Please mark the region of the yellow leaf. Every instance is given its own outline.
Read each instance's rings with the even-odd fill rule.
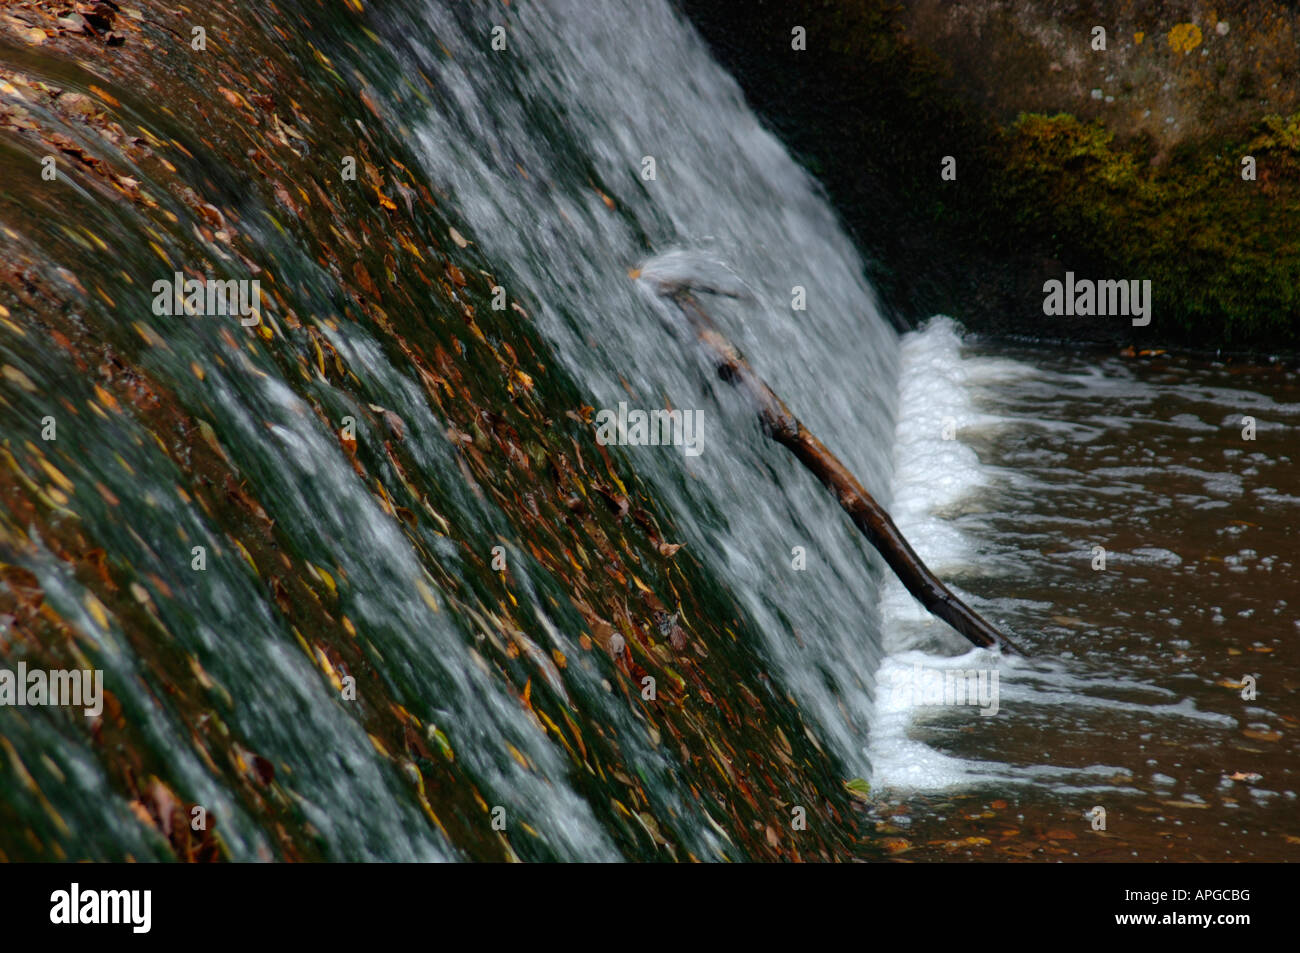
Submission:
[[[257,568],[256,564],[247,550],[239,540],[234,540],[234,543],[255,573],[260,577],[260,573]]]
[[[1281,739],[1283,733],[1278,731],[1264,731],[1249,729],[1244,729],[1242,733],[1245,737],[1264,742],[1276,742]]]
[[[115,398],[107,391],[99,385],[95,384],[93,389],[96,397],[103,406],[111,410],[118,410],[118,404]]]
[[[0,371],[6,379],[16,384],[24,390],[30,393],[38,390],[36,386],[25,373],[15,367],[6,364]]]
[[[75,485],[63,474],[56,468],[46,460],[43,457],[40,461],[40,465],[61,488],[70,493],[75,491]]]
[[[525,755],[514,746],[506,741],[506,747],[513,758],[525,769],[531,770],[532,768]]]
[[[85,598],[84,602],[85,606],[100,627],[106,629],[110,626],[106,610],[102,603],[92,594],[88,593]]]
[[[429,608],[434,612],[438,612],[439,608],[437,600],[434,594],[427,584],[421,579],[417,578],[416,583],[417,590],[422,599]]]

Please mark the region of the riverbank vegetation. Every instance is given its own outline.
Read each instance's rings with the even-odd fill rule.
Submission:
[[[1292,4],[1223,3],[1211,14],[1138,2],[1113,11],[1049,3],[1043,10],[1005,1],[964,4],[959,11],[926,3],[902,6],[880,0],[734,7],[682,0],[718,56],[733,69],[749,98],[825,186],[871,263],[872,275],[903,325],[939,312],[955,316],[975,331],[1040,339],[1250,352],[1264,357],[1300,347],[1300,112],[1296,112],[1297,14]],[[1094,278],[1152,280],[1155,320],[1141,329],[1122,321],[1045,319],[1042,308],[1044,282],[1069,270]],[[793,49],[791,30],[796,23],[806,29],[806,48]],[[1106,49],[1094,49],[1096,24],[1106,25]],[[956,176],[942,177],[947,156]]]

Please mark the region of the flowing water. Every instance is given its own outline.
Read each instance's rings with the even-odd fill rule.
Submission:
[[[507,284],[535,303],[538,324],[596,407],[681,407],[700,413],[705,451],[695,458],[645,447],[636,456],[637,470],[681,521],[690,548],[717,570],[760,626],[765,654],[803,706],[811,707],[856,775],[868,770],[861,742],[871,707],[870,678],[878,659],[879,623],[871,554],[831,501],[814,493],[795,462],[772,452],[744,399],[715,383],[671,309],[627,273],[640,265],[646,277],[723,287],[737,298],[712,297],[707,305],[736,345],[760,361],[762,372],[815,432],[836,446],[870,491],[887,500],[897,363],[896,336],[882,320],[853,248],[813,183],[747,109],[737,86],[666,3],[622,4],[595,18],[585,3],[525,5],[512,20],[508,56],[473,42],[485,26],[479,17],[432,9],[429,24],[435,35],[469,53],[450,59],[395,17],[393,37],[408,36],[414,61],[435,75],[444,96],[417,131],[431,176],[474,227],[474,236],[512,270]],[[623,215],[611,215],[593,181],[612,189]],[[810,569],[792,572],[792,548],[804,547]],[[791,310],[796,286],[806,290],[807,310]],[[655,159],[654,180],[644,178],[644,157]]]
[[[1282,856],[1295,825],[1295,609],[1292,518],[1300,498],[1285,433],[1300,413],[1300,385],[1285,373],[966,346],[945,319],[901,338],[882,317],[858,255],[813,181],[762,126],[696,35],[664,0],[487,5],[405,1],[372,14],[383,58],[337,43],[331,67],[373,83],[375,118],[401,132],[462,245],[483,256],[529,330],[492,332],[521,353],[533,333],[580,401],[596,409],[677,407],[697,414],[702,454],[661,446],[609,448],[635,472],[708,583],[726,596],[772,693],[797,708],[808,735],[844,778],[869,778],[880,832],[924,844],[980,835],[975,854],[1024,841],[1008,829],[1053,831],[1040,848],[1056,856]],[[322,572],[394,699],[440,732],[488,804],[502,804],[530,830],[524,858],[603,860],[636,855],[608,807],[613,782],[589,780],[481,656],[486,607],[502,600],[465,553],[501,542],[522,553],[504,507],[474,487],[413,371],[375,329],[355,320],[320,325],[359,386],[347,391],[250,346],[229,360],[217,324],[176,321],[148,336],[122,315],[147,315],[159,248],[177,245],[88,197],[85,208],[48,204],[52,222],[85,221],[113,241],[118,299],[97,327],[125,351],[137,334],[155,342],[141,360],[233,460],[292,555]],[[81,531],[136,581],[176,653],[197,659],[242,743],[276,766],[286,803],[326,859],[434,860],[484,856],[482,845],[425,818],[424,796],[317,674],[301,633],[279,621],[273,598],[190,495],[159,441],[128,416],[82,417],[60,429],[56,465],[73,482]],[[832,500],[792,458],[765,438],[744,398],[717,381],[657,288],[661,283],[696,285],[707,309],[770,385],[888,508],[929,565],[1033,653],[1028,660],[975,651],[912,603]],[[1,710],[0,727],[12,768],[0,773],[5,855],[42,857],[49,841],[73,857],[166,856],[112,788],[93,742],[63,718],[33,709]],[[144,656],[139,622],[112,618],[39,533],[32,548],[4,555],[36,576],[50,606],[82,632],[127,715],[188,797],[217,813],[232,858],[280,857],[277,835],[192,742],[193,732]],[[619,736],[654,814],[695,857],[743,857],[657,737],[651,742],[599,667],[538,663],[556,696]],[[406,447],[454,531],[412,538],[368,489],[317,409],[363,417],[366,400],[400,415]],[[7,420],[40,420],[46,393],[93,403],[94,383],[56,346],[8,337],[0,347],[35,387],[6,390]],[[246,207],[242,227],[310,307],[335,310],[329,268],[270,216]],[[513,568],[533,642],[562,658],[582,656],[563,581],[522,559]],[[917,708],[906,684],[919,670],[956,667],[998,672],[999,712]],[[4,223],[38,253],[60,261],[57,235],[24,224],[41,194],[6,195]],[[1108,828],[1086,851],[1073,845],[1096,833],[1082,812],[1105,805]],[[188,556],[197,540],[212,548],[199,585]],[[1228,686],[1250,674],[1259,682],[1253,702]],[[1241,439],[1241,415],[1258,417],[1257,439]],[[35,439],[31,426],[13,426],[12,447]],[[506,49],[492,49],[492,26],[505,25]],[[1093,570],[1094,545],[1106,548],[1106,569]],[[418,332],[421,314],[393,317]],[[433,580],[430,552],[449,577]]]
[[[1153,358],[1149,361],[963,344],[950,321],[939,319],[905,339],[895,478],[895,516],[933,568],[976,593],[975,607],[1017,633],[1032,632],[1033,660],[997,659],[982,650],[951,658],[950,642],[896,585],[885,597],[887,659],[878,676],[880,707],[871,735],[877,783],[919,796],[915,832],[922,839],[950,840],[953,817],[993,843],[972,848],[991,855],[1001,841],[1012,855],[1157,860],[1295,858],[1297,839],[1297,698],[1296,517],[1300,494],[1288,435],[1300,416],[1300,382],[1294,373]],[[984,718],[977,709],[914,704],[918,669],[996,669],[1000,675],[998,713]],[[931,793],[965,791],[974,799],[936,809]],[[1022,829],[1039,835],[1033,852],[1007,831]],[[1092,824],[1096,807],[1106,810],[1103,835]]]

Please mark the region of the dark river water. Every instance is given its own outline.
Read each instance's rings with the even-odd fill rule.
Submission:
[[[1293,434],[1300,412],[1300,378],[1285,370],[1156,357],[1132,358],[975,344],[960,349],[949,325],[938,321],[905,343],[894,501],[923,554],[980,595],[976,604],[1033,647],[1033,660],[980,659],[980,651],[940,663],[930,657],[933,626],[903,603],[885,637],[891,651],[877,688],[892,714],[876,722],[877,781],[893,780],[914,793],[900,797],[891,828],[924,849],[981,856],[1113,860],[1285,859],[1297,856],[1297,728],[1300,676],[1293,650],[1300,633],[1296,563],[1300,489]],[[917,664],[999,669],[1000,705],[996,715],[980,716],[976,708],[913,705]],[[1097,806],[1105,810],[1105,831],[1094,828]],[[961,793],[958,800],[936,801],[938,791]]]

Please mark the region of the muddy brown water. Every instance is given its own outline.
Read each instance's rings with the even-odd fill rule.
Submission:
[[[997,717],[979,717],[972,708],[931,710],[912,719],[907,738],[962,763],[967,779],[943,790],[882,793],[877,827],[898,857],[1115,861],[1286,860],[1300,857],[1297,757],[1300,734],[1300,584],[1296,577],[1300,481],[1295,465],[1300,378],[1285,369],[1168,358],[1128,359],[976,344],[963,349],[963,362],[1015,364],[1018,370],[971,389],[979,420],[957,436],[975,451],[987,482],[939,515],[976,543],[965,584],[986,599],[981,604],[1034,650],[1033,660],[1001,665],[1001,708]]]

